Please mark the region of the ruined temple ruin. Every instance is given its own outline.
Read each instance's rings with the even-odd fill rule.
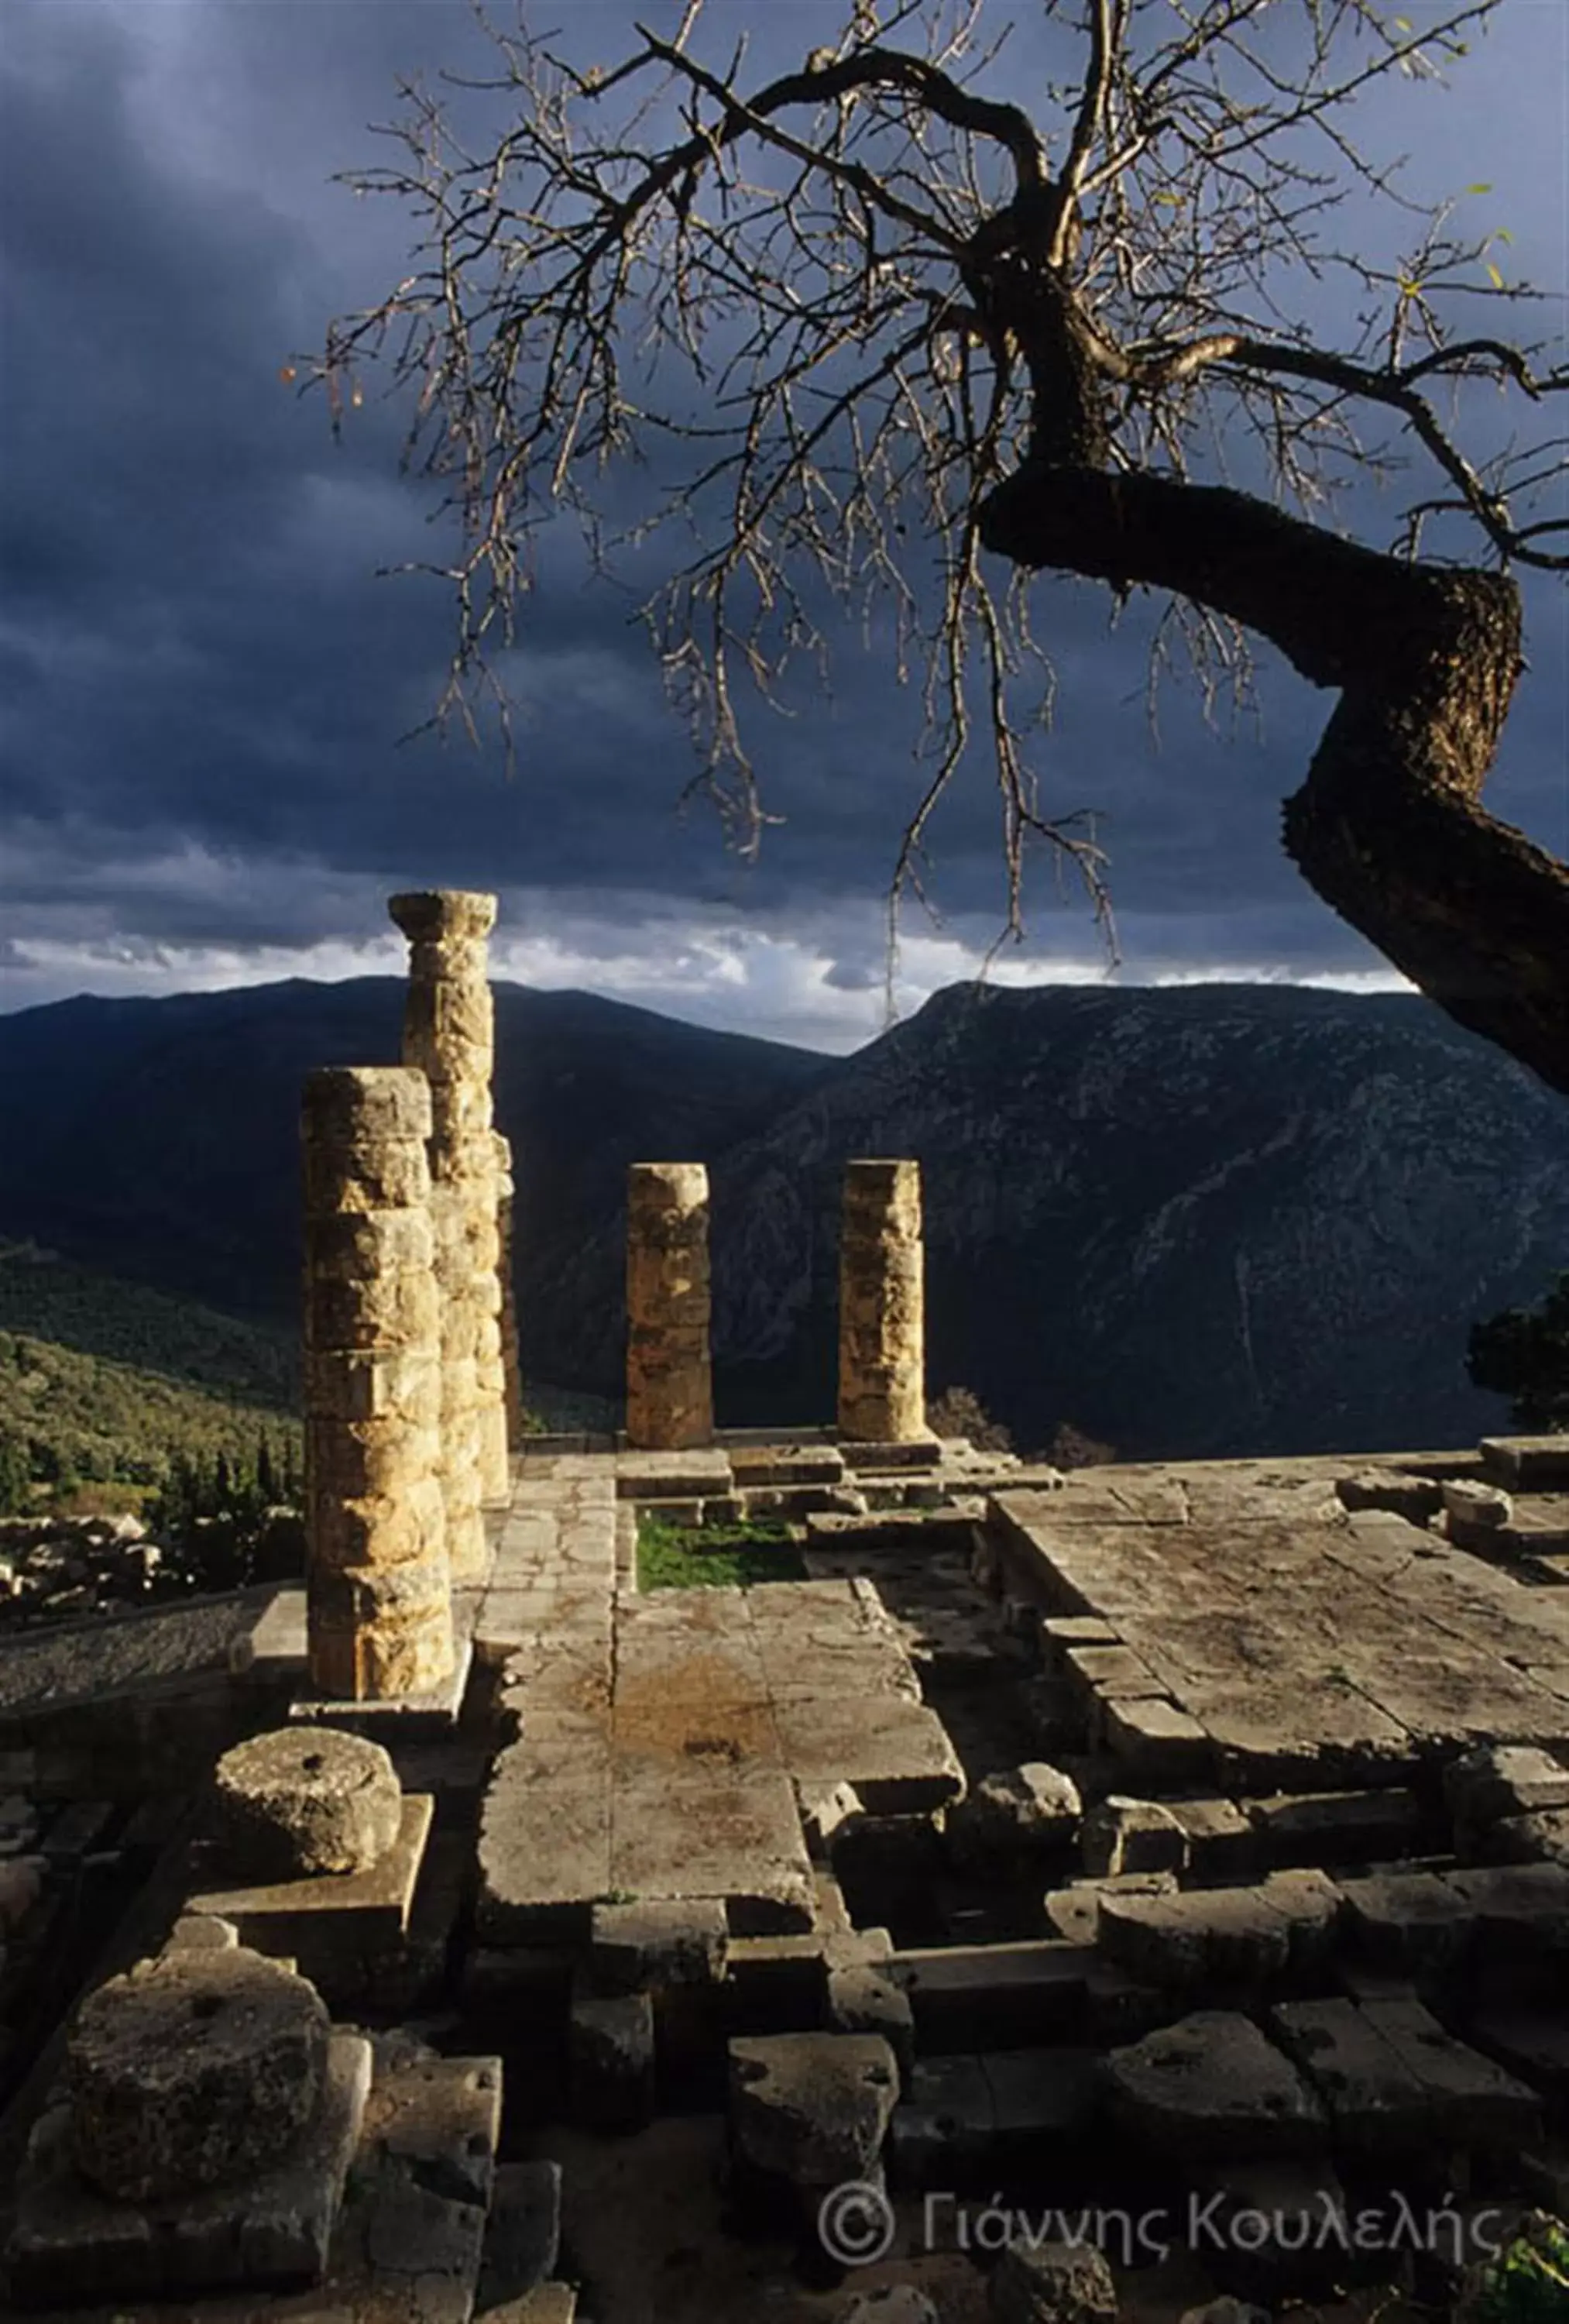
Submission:
[[[1569,1436],[1387,1454],[1053,1469],[933,1434],[926,1424],[919,1169],[906,1158],[852,1160],[843,1185],[837,1426],[730,1429],[715,1419],[704,1165],[640,1163],[629,1176],[627,1425],[605,1434],[526,1434],[508,1263],[511,1158],[491,1125],[488,897],[443,892],[393,899],[413,952],[403,1058],[319,1071],[304,1093],[307,1566],[293,1580],[19,1636],[0,1662],[0,2135],[5,2311],[126,2324],[1239,2324],[1249,2304],[1295,2319],[1462,2315],[1497,2250],[1569,2204]]]

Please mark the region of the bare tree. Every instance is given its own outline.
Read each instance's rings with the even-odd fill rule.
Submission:
[[[467,153],[436,100],[403,83],[411,167],[350,175],[349,183],[414,200],[428,221],[423,267],[375,309],[334,324],[310,379],[326,381],[335,417],[362,394],[354,368],[403,323],[392,384],[420,383],[405,457],[452,480],[463,549],[442,572],[456,587],[458,641],[438,719],[485,682],[506,712],[486,648],[509,641],[538,527],[569,511],[612,570],[617,541],[686,528],[687,550],[647,607],[669,684],[699,743],[698,775],[755,851],[766,816],[738,696],[779,697],[801,659],[822,660],[843,609],[892,623],[897,667],[923,683],[932,779],[900,849],[891,895],[920,890],[926,820],[978,729],[996,761],[1014,934],[1025,842],[1037,835],[1077,870],[1109,927],[1102,857],[1081,815],[1043,813],[1022,701],[1050,705],[1051,672],[1029,628],[1029,576],[1044,568],[1168,594],[1156,652],[1182,636],[1207,686],[1245,675],[1247,632],[1271,639],[1303,678],[1340,696],[1303,785],[1284,803],[1284,845],[1315,890],[1441,1007],[1569,1093],[1569,871],[1481,804],[1522,659],[1518,566],[1569,569],[1569,518],[1531,513],[1564,477],[1564,436],[1499,443],[1474,394],[1486,383],[1532,415],[1569,380],[1537,346],[1454,321],[1530,297],[1444,208],[1418,207],[1349,134],[1352,100],[1382,75],[1436,78],[1500,0],[1470,0],[1418,30],[1366,0],[1043,0],[1078,64],[1074,82],[1015,101],[1000,1],[855,0],[838,42],[757,83],[738,42],[691,0],[671,37],[644,28],[619,62],[585,67],[550,39],[494,32],[500,77],[454,85],[505,94],[509,125],[490,152]],[[1337,497],[1360,478],[1404,469],[1413,446],[1427,473],[1385,548],[1336,530]],[[641,476],[654,498],[612,538],[606,512]],[[1335,246],[1348,197],[1362,202],[1361,254]],[[1344,343],[1325,346],[1302,317],[1307,306],[1341,315]],[[1408,235],[1402,256],[1375,254],[1373,215]]]

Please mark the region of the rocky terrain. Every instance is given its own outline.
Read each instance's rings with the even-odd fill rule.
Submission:
[[[1132,1459],[1466,1442],[1505,1423],[1503,1401],[1471,1388],[1463,1360],[1473,1320],[1537,1297],[1569,1253],[1569,1148],[1563,1100],[1413,996],[1358,997],[1280,987],[950,989],[890,1033],[844,1060],[701,1030],[604,1001],[498,985],[497,1115],[517,1152],[518,1292],[525,1375],[601,1397],[619,1393],[624,1327],[621,1190],[629,1160],[702,1159],[712,1182],[717,1388],[721,1423],[820,1418],[831,1408],[838,1193],[845,1158],[882,1154],[919,1158],[925,1185],[930,1388],[965,1385],[1025,1448],[1044,1447],[1067,1420]],[[133,1001],[77,1001],[0,1020],[0,1091],[23,1130],[0,1157],[0,1233],[32,1236],[78,1260],[290,1325],[298,1305],[297,1128],[300,1080],[315,1064],[395,1056],[403,987],[390,978]]]

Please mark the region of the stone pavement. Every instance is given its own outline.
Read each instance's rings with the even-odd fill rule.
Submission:
[[[1399,1780],[1423,1759],[1471,1740],[1569,1744],[1569,1594],[1525,1583],[1431,1530],[1383,1508],[1347,1509],[1332,1489],[1344,1461],[1109,1472],[1071,1478],[1055,1492],[1002,1489],[988,1503],[1012,1581],[1051,1613],[1092,1618],[1104,1626],[1094,1642],[1067,1648],[1062,1674],[1098,1715],[1104,1739],[1152,1781],[1165,1774],[1213,1780],[1243,1792]]]
[[[500,1707],[517,1730],[493,1767],[482,1819],[477,1933],[492,1946],[583,1936],[596,1898],[721,1899],[732,1934],[753,1937],[811,1930],[813,1884],[801,1821],[800,1798],[847,1781],[876,1813],[930,1812],[963,1790],[963,1775],[940,1721],[922,1703],[910,1660],[873,1586],[855,1579],[638,1593],[630,1486],[724,1498],[735,1479],[725,1453],[546,1456],[526,1458],[475,1632],[476,1655],[495,1674]],[[742,1474],[772,1474],[790,1465],[785,1452],[771,1463],[752,1448]]]

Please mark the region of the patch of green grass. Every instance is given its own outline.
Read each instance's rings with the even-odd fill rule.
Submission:
[[[647,1514],[638,1518],[638,1579],[640,1591],[673,1588],[732,1586],[806,1579],[806,1570],[798,1547],[783,1524],[734,1522],[694,1527],[678,1526]]]
[[[1538,2214],[1528,2222],[1524,2231],[1487,2273],[1477,2307],[1478,2324],[1558,2324],[1569,2310],[1569,2229],[1563,2221]]]

